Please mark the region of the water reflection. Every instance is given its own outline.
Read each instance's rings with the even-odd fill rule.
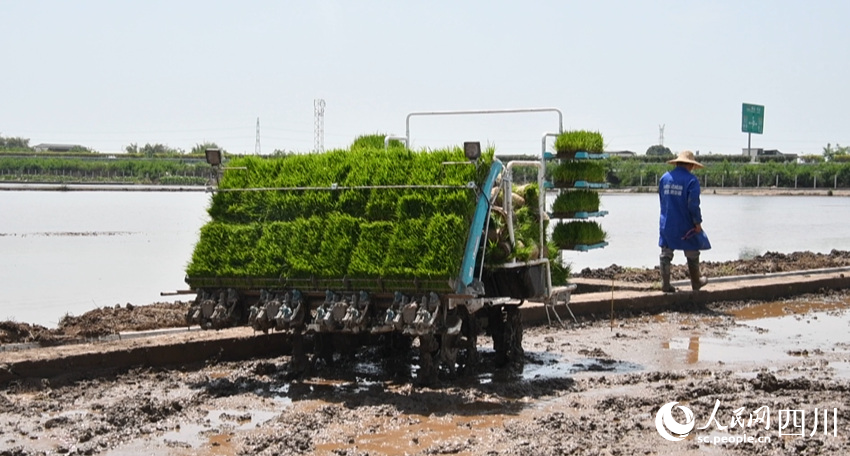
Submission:
[[[739,324],[728,330],[724,336],[707,336],[698,332],[685,337],[674,337],[662,343],[662,349],[675,353],[680,353],[684,362],[692,365],[700,362],[717,363],[762,363],[766,361],[787,361],[793,357],[808,356],[815,353],[850,353],[850,347],[846,342],[846,334],[850,320],[849,303],[841,301],[810,301],[806,302],[775,302],[759,304],[729,311]],[[836,375],[850,378],[850,370],[837,368]]]
[[[770,251],[785,253],[804,251],[827,253],[834,249],[845,250],[850,246],[850,230],[845,229],[850,221],[850,204],[845,197],[811,196],[752,196],[704,194],[702,198],[703,225],[711,237],[713,249],[702,253],[702,261],[726,261],[739,259],[742,255],[761,254]],[[564,252],[563,257],[566,262],[572,263],[574,272],[586,268],[602,268],[614,264],[626,267],[654,267],[658,260],[658,197],[654,193],[640,194],[621,194],[605,193],[601,199],[601,209],[609,211],[608,215],[598,220],[608,235],[609,247],[587,252]],[[679,253],[674,261],[685,262]]]
[[[699,349],[700,345],[699,340],[699,336],[691,336],[689,340],[687,356],[686,361],[689,364],[694,364],[699,361]]]
[[[94,308],[128,303],[147,304],[161,300],[159,292],[185,288],[184,272],[201,227],[206,221],[209,195],[201,192],[84,192],[4,191],[0,200],[0,210],[4,215],[0,221],[0,273],[5,288],[0,296],[0,320],[9,319],[52,327],[66,314],[79,315]]]
[[[700,335],[694,334],[687,338],[683,337],[675,337],[662,343],[662,349],[666,350],[685,351],[684,361],[688,364],[696,364],[700,359]]]

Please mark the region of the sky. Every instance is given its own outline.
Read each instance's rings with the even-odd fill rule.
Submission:
[[[850,145],[850,34],[846,30],[850,3],[842,0],[589,1],[327,0],[279,1],[113,0],[1,0],[0,136],[28,138],[31,146],[41,143],[79,144],[104,153],[122,152],[130,144],[162,144],[186,151],[210,141],[232,153],[255,153],[258,121],[260,154],[281,150],[307,152],[316,148],[315,101],[324,100],[324,149],[344,148],[362,134],[409,135],[412,149],[447,147],[471,140],[494,146],[498,154],[537,154],[542,150],[544,134],[576,129],[600,131],[608,151],[631,150],[640,154],[661,141],[674,152],[689,149],[701,153],[738,154],[748,146],[748,135],[741,131],[742,103],[764,105],[764,132],[751,136],[751,146],[800,154],[820,154],[827,143]],[[444,115],[407,115],[435,111],[524,109],[553,107],[559,111],[506,114]]]

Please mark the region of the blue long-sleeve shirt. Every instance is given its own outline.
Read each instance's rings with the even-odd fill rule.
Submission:
[[[694,236],[683,239],[689,231],[702,222],[702,218],[700,206],[700,186],[698,178],[682,166],[678,166],[664,174],[659,182],[660,216],[660,229],[659,246],[677,250],[704,250],[710,248],[706,235]]]

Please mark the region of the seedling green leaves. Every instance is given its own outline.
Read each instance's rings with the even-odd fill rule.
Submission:
[[[465,185],[470,182],[480,183],[493,158],[493,150],[483,155],[477,166],[445,163],[466,161],[461,148],[416,152],[392,145],[386,151],[376,136],[359,138],[349,150],[336,150],[318,154],[292,154],[279,157],[246,156],[231,159],[212,201],[209,211],[212,221],[203,228],[187,271],[190,277],[245,277],[293,279],[314,278],[451,278],[458,273],[477,195]]]
[[[604,149],[603,136],[598,132],[594,132],[583,130],[575,130],[571,131],[565,131],[557,136],[554,145],[558,158],[571,158],[575,156],[576,152],[602,153]]]

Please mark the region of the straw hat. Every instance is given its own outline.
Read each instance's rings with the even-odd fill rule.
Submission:
[[[693,164],[697,168],[703,168],[704,166],[700,163],[695,160],[694,152],[687,150],[684,151],[680,152],[676,158],[668,161],[667,163],[672,164],[684,163],[689,164]]]

